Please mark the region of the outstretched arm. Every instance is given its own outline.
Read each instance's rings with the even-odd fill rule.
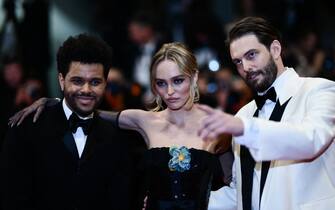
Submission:
[[[315,80],[315,85],[305,85],[303,90],[304,94],[297,94],[295,102],[290,101],[291,109],[286,109],[287,113],[284,120],[280,122],[276,122],[265,119],[257,118],[252,117],[249,109],[243,109],[234,117],[219,111],[213,110],[206,107],[201,107],[206,111],[208,115],[204,120],[199,133],[201,137],[211,136],[215,136],[221,133],[231,133],[234,137],[234,141],[238,144],[248,147],[251,154],[256,161],[269,160],[308,160],[316,158],[325,153],[332,153],[335,134],[335,83],[327,80]],[[234,124],[238,118],[243,126],[242,132],[235,133],[235,128],[240,127]]]
[[[119,128],[119,117],[121,112],[117,112],[101,110],[97,110],[99,111],[97,112],[100,117],[106,120],[111,122],[115,127]]]
[[[146,137],[145,132],[145,128],[148,121],[148,112],[143,110],[137,109],[128,109],[120,112],[105,111],[99,110],[98,113],[100,117],[111,122],[117,127],[123,129],[130,130],[134,130],[140,133],[145,140],[148,145],[149,141]]]
[[[206,139],[216,139],[222,134],[230,134],[234,136],[239,136],[243,134],[244,130],[244,128],[243,123],[241,119],[230,114],[225,113],[220,110],[214,109],[206,105],[196,105],[197,107],[205,112],[206,112],[207,116],[202,122],[200,129],[199,128],[198,134],[201,138]]]
[[[99,109],[98,113],[102,118],[107,120],[113,123],[114,125],[123,129],[136,130],[142,132],[141,126],[142,120],[146,112],[142,110],[125,110],[120,113],[116,112],[100,110]],[[16,113],[10,118],[8,124],[12,127],[15,125],[20,125],[25,118],[31,113],[35,112],[33,122],[36,122],[40,115],[43,111],[46,106],[51,106],[59,102],[61,100],[57,98],[46,98],[44,97],[37,100],[29,106]]]
[[[12,127],[15,125],[20,125],[25,118],[30,114],[34,112],[35,112],[34,119],[33,117],[33,122],[36,122],[42,112],[46,106],[51,106],[59,102],[61,100],[58,98],[47,98],[43,97],[35,101],[34,103],[20,111],[16,113],[11,117],[10,118],[8,124],[9,125]]]
[[[120,112],[107,111],[101,110],[98,111],[99,116],[106,120],[107,120],[111,122],[117,127],[118,127],[122,129],[132,130],[141,131],[143,126],[142,125],[143,122],[145,118],[145,113],[147,112],[142,110],[136,109],[128,109]]]

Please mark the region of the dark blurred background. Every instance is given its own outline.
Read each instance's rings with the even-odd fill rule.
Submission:
[[[335,80],[335,26],[334,1],[328,0],[318,1],[308,0],[162,0],[43,0],[0,0],[0,49],[1,95],[0,112],[1,122],[0,135],[5,132],[7,120],[14,112],[28,105],[41,96],[60,97],[55,64],[55,54],[60,44],[69,36],[85,32],[97,34],[110,44],[114,51],[113,66],[109,74],[107,91],[101,108],[118,111],[127,108],[145,108],[145,103],[150,99],[148,66],[152,56],[164,42],[179,41],[189,46],[196,55],[200,68],[199,83],[202,103],[234,113],[252,98],[252,93],[238,76],[230,62],[228,53],[224,43],[227,32],[235,20],[250,15],[262,16],[268,19],[282,31],[283,39],[285,64],[296,69],[299,74],[305,76],[318,76]]]

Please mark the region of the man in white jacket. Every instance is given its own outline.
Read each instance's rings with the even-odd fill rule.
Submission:
[[[228,41],[231,57],[240,75],[255,92],[255,99],[242,108],[235,116],[205,106],[199,105],[209,115],[203,120],[199,135],[204,139],[212,138],[223,133],[233,134],[233,147],[235,159],[231,188],[226,187],[220,191],[213,193],[211,197],[210,208],[216,209],[214,200],[222,197],[222,209],[265,210],[329,210],[335,208],[335,82],[319,78],[307,78],[299,77],[293,69],[284,66],[281,56],[282,50],[280,36],[276,29],[263,19],[255,17],[248,17],[237,22],[230,32]]]

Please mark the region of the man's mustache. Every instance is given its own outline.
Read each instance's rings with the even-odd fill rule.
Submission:
[[[96,94],[92,93],[78,93],[73,96],[78,97],[90,97],[95,98],[96,96]]]

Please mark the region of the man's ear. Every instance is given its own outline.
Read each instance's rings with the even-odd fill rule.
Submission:
[[[59,85],[60,85],[62,91],[64,91],[64,87],[65,79],[62,74],[63,73],[59,73],[58,76]]]
[[[270,52],[272,56],[275,60],[281,57],[281,52],[282,48],[280,42],[278,40],[274,40],[271,44],[270,48]]]

